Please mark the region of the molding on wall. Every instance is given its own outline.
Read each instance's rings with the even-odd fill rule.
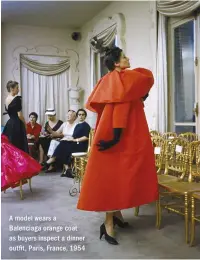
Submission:
[[[70,66],[69,70],[70,74],[70,85],[69,89],[70,105],[69,103],[70,108],[75,110],[75,111],[80,108],[80,92],[81,88],[79,86],[78,88],[79,80],[79,71],[78,67],[79,63],[79,54],[75,51],[72,49],[67,49],[63,50],[55,46],[51,45],[38,45],[33,47],[29,48],[25,46],[19,46],[14,49],[12,55],[14,65],[13,66],[12,71],[13,79],[16,81],[21,83],[20,56],[21,54],[30,55],[49,56],[54,57],[52,56],[59,57],[68,57],[70,60]]]
[[[38,46],[30,47],[31,48],[24,46],[18,46],[13,50],[12,55],[14,66],[13,64],[12,73],[13,77],[15,81],[21,82],[20,77],[20,56],[21,54],[30,55],[51,56],[65,57],[69,57],[70,61],[70,73],[71,87],[77,87],[79,82],[79,72],[78,68],[79,62],[79,56],[77,52],[72,49],[67,49],[63,50],[55,46],[51,45],[36,45]]]

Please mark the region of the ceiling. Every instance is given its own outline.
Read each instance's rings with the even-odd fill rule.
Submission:
[[[77,29],[90,20],[95,16],[108,5],[112,2],[110,1],[1,1],[1,19],[3,23],[12,24],[24,25],[37,26],[52,27],[57,28],[64,28]]]

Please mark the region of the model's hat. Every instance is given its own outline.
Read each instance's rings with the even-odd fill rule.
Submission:
[[[55,116],[56,114],[55,110],[51,108],[50,108],[46,110],[45,115],[50,115]]]

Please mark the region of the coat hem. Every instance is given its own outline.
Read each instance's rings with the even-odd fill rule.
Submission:
[[[125,207],[114,210],[111,209],[105,210],[91,209],[81,208],[77,206],[78,211],[79,210],[86,211],[95,212],[110,213],[123,210],[134,208],[139,207],[145,205],[152,204],[150,203],[157,202],[155,201],[159,198],[156,198],[152,200],[152,201],[141,204],[136,206],[137,205],[129,206]]]

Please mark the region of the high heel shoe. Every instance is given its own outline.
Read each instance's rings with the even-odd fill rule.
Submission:
[[[116,239],[108,235],[105,227],[105,224],[102,224],[100,227],[100,240],[104,234],[105,236],[105,240],[110,244],[114,245],[118,245],[119,244]]]
[[[45,171],[45,173],[49,173],[56,172],[55,163],[49,163],[51,164],[46,163],[45,168],[46,166]],[[52,166],[52,169],[49,169],[50,166]]]
[[[117,225],[121,228],[124,228],[129,227],[129,223],[127,222],[123,222],[118,218],[114,216],[113,217],[113,222],[114,226]]]

